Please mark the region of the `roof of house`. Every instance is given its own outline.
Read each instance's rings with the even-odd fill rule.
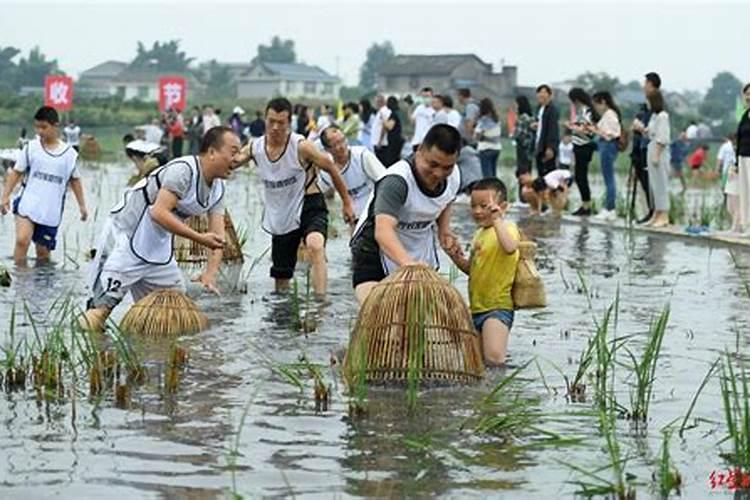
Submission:
[[[260,62],[259,64],[274,77],[281,79],[303,81],[327,82],[336,83],[340,81],[338,77],[331,75],[318,67],[300,63],[280,63]],[[268,79],[264,77],[254,77],[249,75],[245,75],[240,79],[244,81],[263,80]]]
[[[436,55],[403,54],[395,56],[390,60],[377,69],[378,74],[385,76],[397,76],[402,75],[425,74],[435,75],[442,74],[450,74],[455,68],[464,63],[471,60],[476,60],[491,70],[491,64],[482,61],[479,57],[474,54],[440,54]]]
[[[80,76],[82,78],[93,77],[97,78],[110,77],[115,77],[125,69],[128,65],[128,63],[110,60],[99,64],[82,72]]]

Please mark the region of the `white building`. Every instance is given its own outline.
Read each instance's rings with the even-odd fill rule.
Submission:
[[[237,79],[237,98],[270,98],[276,96],[283,96],[294,99],[303,98],[330,99],[338,98],[341,82],[339,78],[329,74],[319,67],[298,63],[275,63],[261,62],[252,66],[248,72]]]
[[[159,96],[158,81],[161,76],[183,76],[187,79],[188,95],[198,90],[199,82],[191,75],[184,75],[174,72],[166,72],[148,68],[131,68],[128,63],[116,61],[107,61],[80,73],[75,92],[90,96],[104,97],[111,96],[119,96],[124,100],[131,100],[136,99],[146,102],[158,102]]]

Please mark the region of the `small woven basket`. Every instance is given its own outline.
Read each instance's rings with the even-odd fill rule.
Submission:
[[[450,383],[474,383],[483,377],[484,367],[479,338],[474,329],[470,313],[460,293],[432,269],[425,266],[409,265],[402,268],[375,286],[360,310],[344,364],[344,373],[350,387],[363,377],[369,383],[400,384],[413,377],[423,381]]]
[[[515,309],[525,309],[546,307],[547,303],[545,288],[541,276],[535,266],[534,261],[537,246],[534,242],[528,241],[521,241],[519,244],[519,258],[511,293]]]
[[[128,334],[152,337],[176,336],[204,331],[208,326],[208,319],[198,308],[196,304],[182,292],[175,290],[160,290],[151,293],[131,306],[130,310],[124,316],[120,324],[120,329]]]
[[[218,281],[221,288],[233,290],[237,288],[244,262],[244,257],[238,235],[229,212],[225,211],[224,217],[225,229],[225,244],[223,249],[222,264],[219,272]],[[175,258],[180,268],[186,273],[186,277],[189,278],[196,274],[200,273],[208,261],[209,249],[187,238],[176,236],[174,244]],[[208,231],[208,215],[190,217],[186,222],[195,231],[203,233]]]

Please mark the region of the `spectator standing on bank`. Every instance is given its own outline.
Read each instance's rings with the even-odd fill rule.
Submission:
[[[499,118],[493,102],[490,98],[484,98],[480,101],[479,108],[479,112],[474,129],[474,139],[476,143],[481,165],[482,174],[483,178],[496,177],[497,162],[501,151],[501,130]]]
[[[536,130],[535,144],[535,148],[537,168],[539,176],[542,177],[547,173],[555,169],[558,152],[557,150],[560,139],[559,126],[559,113],[552,101],[553,94],[551,89],[547,84],[542,84],[536,90],[537,101],[539,105],[537,117],[537,121],[532,127]]]

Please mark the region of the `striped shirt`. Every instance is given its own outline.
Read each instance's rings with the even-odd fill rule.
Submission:
[[[591,110],[588,106],[582,106],[576,109],[575,124],[579,126],[585,126],[593,123],[593,118]],[[574,146],[584,146],[590,144],[593,138],[591,134],[584,132],[579,132],[575,131],[572,135],[572,142]]]

